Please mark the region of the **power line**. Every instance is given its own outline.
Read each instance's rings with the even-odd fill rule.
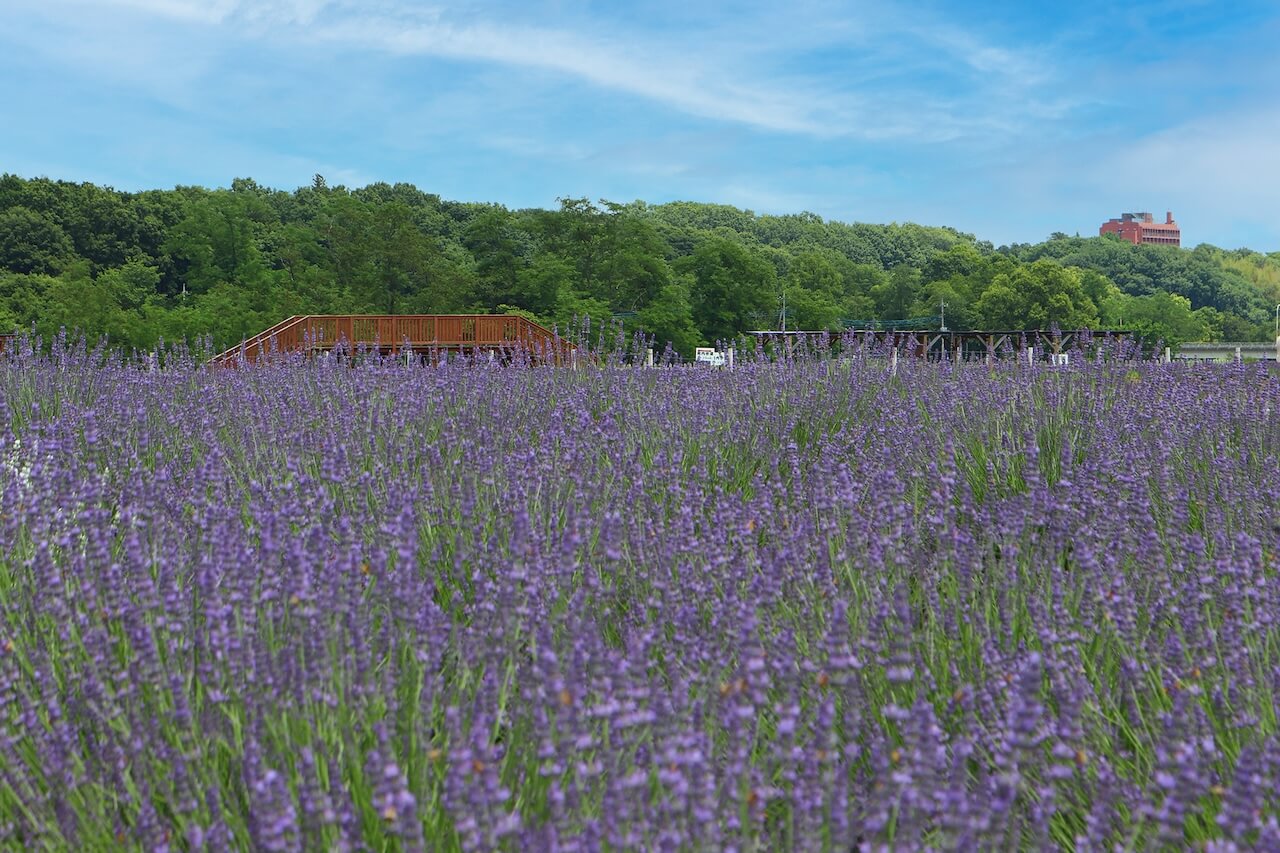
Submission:
[[[898,320],[860,320],[842,319],[841,322],[844,329],[859,330],[901,329],[905,328],[921,329],[941,323],[941,315],[926,316],[909,318]]]

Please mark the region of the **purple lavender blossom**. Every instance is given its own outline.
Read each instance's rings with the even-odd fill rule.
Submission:
[[[587,370],[337,359],[217,372],[171,357],[156,371],[65,347],[46,357],[18,348],[0,368],[0,846],[99,849],[697,849],[1269,848],[1280,841],[1280,577],[1280,431],[1263,411],[1280,411],[1280,382],[1263,367],[1219,368],[1077,359],[1064,369],[1032,369],[1020,362],[954,367],[813,355],[780,363],[741,359],[733,371],[629,367],[616,355]]]

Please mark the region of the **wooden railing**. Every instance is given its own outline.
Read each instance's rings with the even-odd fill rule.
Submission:
[[[353,350],[360,348],[394,351],[407,347],[419,352],[438,350],[514,351],[523,350],[540,360],[562,360],[573,348],[548,329],[523,317],[507,315],[304,315],[291,317],[213,358],[214,364],[234,364],[240,361],[256,362],[273,353],[329,351],[341,345]]]

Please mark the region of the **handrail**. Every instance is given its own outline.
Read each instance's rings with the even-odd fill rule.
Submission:
[[[277,337],[308,319],[308,315],[294,315],[277,323],[271,327],[249,339],[245,339],[241,343],[222,352],[212,358],[210,363],[227,364],[235,362],[243,350],[246,361],[255,361],[260,357],[264,343],[269,343],[273,336]]]

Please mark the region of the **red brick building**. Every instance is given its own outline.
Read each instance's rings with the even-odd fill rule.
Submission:
[[[1111,233],[1117,234],[1120,238],[1136,245],[1142,243],[1180,246],[1180,230],[1173,218],[1172,212],[1167,212],[1165,223],[1154,223],[1152,213],[1140,212],[1138,213],[1125,213],[1119,218],[1110,219],[1100,227],[1100,235]]]

